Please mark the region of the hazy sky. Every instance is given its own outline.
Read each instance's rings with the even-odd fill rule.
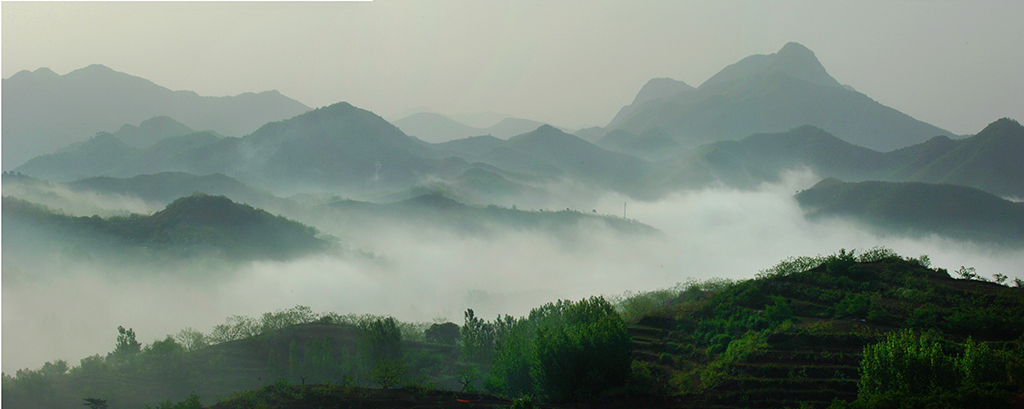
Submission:
[[[275,89],[312,107],[347,101],[393,120],[425,108],[448,115],[491,111],[573,127],[605,125],[650,77],[672,77],[697,86],[720,69],[748,55],[773,53],[791,40],[811,48],[834,77],[882,103],[957,134],[975,133],[997,118],[1007,116],[1024,121],[1024,2],[1020,1],[641,1],[406,1],[380,0],[360,3],[159,3],[3,2],[2,7],[2,76],[6,78],[21,70],[49,67],[60,75],[96,62],[176,90],[185,89],[216,96]]]

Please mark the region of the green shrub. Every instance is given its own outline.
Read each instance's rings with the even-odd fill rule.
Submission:
[[[529,318],[516,321],[507,335],[499,342],[490,376],[485,386],[493,391],[510,396],[530,395],[541,396],[553,401],[588,400],[607,390],[625,385],[630,376],[631,362],[631,341],[625,325],[610,303],[602,297],[594,297],[577,302],[563,301],[547,304],[531,311]]]
[[[930,332],[918,335],[908,329],[888,335],[881,343],[865,347],[861,368],[858,400],[847,406],[837,405],[832,407],[875,408],[957,408],[980,407],[998,408],[1007,406],[1007,392],[1001,388],[1006,383],[1007,361],[995,355],[985,343],[979,344],[969,338],[963,346],[963,353],[958,356],[947,354],[937,337]]]

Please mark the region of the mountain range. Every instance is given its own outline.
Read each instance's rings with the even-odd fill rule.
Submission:
[[[494,125],[482,128],[466,125],[448,117],[439,114],[427,112],[421,112],[394,121],[393,124],[407,134],[427,142],[438,143],[475,136],[491,135],[500,139],[505,139],[528,132],[540,127],[543,123],[526,119],[508,117],[504,118]]]
[[[434,123],[443,140],[462,134],[477,135],[434,143],[411,136],[374,113],[343,102],[267,123],[239,138],[201,130],[164,115],[128,123],[30,160],[13,170],[27,176],[114,192],[135,189],[133,194],[165,202],[198,184],[207,183],[236,200],[272,203],[275,196],[320,192],[377,201],[402,201],[437,191],[467,203],[544,207],[555,191],[574,185],[573,193],[611,190],[636,199],[653,200],[680,190],[725,186],[745,189],[780,180],[787,171],[807,168],[817,176],[855,182],[869,181],[941,183],[975,188],[1005,198],[1024,198],[1024,127],[1010,118],[997,120],[975,135],[958,139],[877,103],[832,78],[809,49],[791,42],[775,54],[751,56],[722,70],[698,88],[669,78],[653,78],[605,129],[587,129],[574,135],[549,125],[538,125],[515,135],[499,134],[500,126],[527,126],[510,120],[485,129],[465,126],[435,114],[417,114],[398,121],[407,127]],[[732,132],[683,136],[676,125],[696,128],[724,125]],[[137,187],[146,184],[167,187],[167,192],[157,194]],[[691,122],[694,107],[703,107],[698,122]],[[742,105],[760,107],[753,111],[734,110]],[[93,66],[89,71],[113,73],[108,69]],[[886,135],[862,127],[886,128]],[[23,80],[30,72],[4,81]],[[794,124],[777,131],[766,130]],[[669,122],[647,121],[669,118]]]
[[[819,128],[807,125],[784,132],[752,135],[740,140],[711,143],[658,163],[658,183],[679,188],[721,184],[740,187],[752,187],[764,182],[778,181],[785,171],[806,167],[822,177],[833,177],[849,181],[881,180],[886,181],[908,181],[953,184],[977,188],[999,196],[1015,198],[1024,197],[1024,163],[1018,159],[1024,155],[1024,127],[1013,119],[1003,118],[994,122],[977,134],[967,138],[955,140],[942,136],[934,137],[926,142],[889,152],[880,152],[848,143]]]
[[[568,178],[581,180],[599,187],[631,192],[637,187],[634,183],[646,170],[646,160],[603,149],[570,134],[546,125],[507,140],[484,136],[433,145],[408,136],[379,116],[346,103],[339,103],[311,111],[283,121],[269,123],[253,133],[240,138],[219,136],[206,131],[166,138],[146,148],[131,147],[112,134],[101,133],[83,143],[52,154],[39,156],[16,168],[16,172],[43,179],[67,181],[104,176],[122,178],[162,172],[184,172],[198,175],[225,174],[257,187],[285,194],[324,189],[356,193],[396,191],[437,178],[450,179],[464,178],[470,169],[482,169],[494,175],[489,179],[510,178],[514,181],[553,182]]]
[[[92,65],[60,75],[45,67],[32,71],[22,71],[2,80],[3,96],[2,124],[3,162],[6,171],[35,156],[47,153],[100,132],[112,132],[126,124],[134,124],[157,116],[167,116],[182,122],[192,129],[209,130],[225,135],[239,136],[250,133],[265,123],[291,117],[306,111],[310,108],[275,91],[269,91],[222,97],[201,96],[191,91],[173,91],[142,78],[116,71],[101,65]],[[151,140],[139,140],[140,144],[147,143]],[[123,141],[134,146],[135,141]]]
[[[652,79],[644,86],[630,105],[623,107],[602,132],[619,130],[638,135],[657,129],[664,132],[685,148],[693,148],[705,143],[738,139],[754,133],[780,132],[804,125],[816,126],[848,142],[872,149],[886,151],[917,144],[937,135],[953,136],[949,132],[915,119],[892,108],[883,105],[839,82],[830,76],[812,51],[797,43],[788,43],[776,53],[768,55],[753,55],[725,68],[695,88],[681,82],[665,78]]]

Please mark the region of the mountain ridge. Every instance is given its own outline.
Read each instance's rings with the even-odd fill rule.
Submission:
[[[202,96],[193,91],[173,91],[144,78],[117,71],[99,64],[93,64],[59,76],[49,69],[23,70],[3,80],[3,160],[6,169],[11,169],[31,158],[54,150],[77,140],[83,135],[91,135],[101,131],[114,131],[125,124],[134,124],[158,116],[169,116],[193,129],[212,130],[225,135],[243,135],[251,132],[264,123],[286,118],[308,110],[308,107],[275,91],[249,92],[233,96],[214,97]]]
[[[692,91],[678,93],[670,97],[651,100],[629,109],[623,108],[605,128],[605,133],[618,129],[638,134],[653,128],[662,128],[685,148],[693,148],[704,143],[738,139],[754,133],[777,132],[808,124],[818,126],[849,142],[873,149],[887,151],[919,143],[937,135],[954,135],[949,132],[918,120],[848,88],[829,75],[812,51],[796,43],[788,43],[775,54],[749,56],[723,69]]]

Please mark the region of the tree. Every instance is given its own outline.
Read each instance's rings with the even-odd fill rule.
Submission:
[[[112,361],[116,364],[127,364],[131,363],[141,350],[141,345],[136,339],[136,335],[133,329],[130,328],[126,330],[123,326],[119,326],[118,329],[119,334],[116,341],[115,349],[108,356],[108,361]]]
[[[462,392],[476,392],[476,389],[473,384],[479,378],[480,372],[476,365],[469,364],[463,367],[462,367],[456,371],[455,378],[462,386]]]
[[[562,301],[546,304],[531,311],[529,318],[512,321],[510,329],[497,343],[493,365],[485,385],[490,389],[508,396],[539,395],[555,401],[584,400],[594,397],[602,391],[624,385],[630,375],[631,361],[631,342],[625,324],[609,302],[602,297],[594,297],[576,302]]]
[[[386,390],[397,384],[405,373],[404,365],[399,360],[384,359],[377,362],[375,367],[370,374],[370,378],[379,385],[382,389]]]
[[[234,315],[227,318],[225,323],[217,325],[211,333],[206,339],[212,344],[217,344],[236,340],[249,338],[259,334],[261,326],[260,322],[250,317]]]
[[[281,329],[291,325],[308,323],[317,320],[317,315],[313,313],[311,308],[307,306],[298,305],[294,307],[286,310],[279,310],[273,313],[269,312],[263,314],[260,320],[259,329],[259,333],[266,333],[272,331]]]
[[[490,362],[494,346],[493,326],[488,323],[484,320],[475,316],[473,309],[466,309],[464,324],[460,330],[460,338],[462,345],[463,358],[470,362],[485,363]]]
[[[116,345],[115,352],[119,354],[135,354],[141,351],[141,344],[137,341],[135,332],[130,328],[126,331],[123,326],[119,326],[118,329],[119,334]]]
[[[40,371],[51,378],[64,375],[68,372],[70,368],[66,360],[59,359],[52,362],[48,362],[44,364]]]
[[[359,325],[360,331],[360,336],[359,345],[364,357],[367,359],[371,367],[375,367],[378,362],[385,360],[396,361],[402,359],[402,336],[396,319],[392,317],[383,318],[379,318],[364,322]]]
[[[106,409],[108,406],[106,399],[90,398],[82,398],[86,402],[82,404],[92,409]]]
[[[189,352],[204,348],[210,344],[206,336],[200,331],[190,327],[183,329],[174,337],[180,343],[184,350]]]
[[[432,324],[428,329],[424,331],[424,337],[429,342],[445,345],[454,345],[460,340],[460,327],[456,324],[449,322],[441,324]]]
[[[970,337],[962,347],[963,353],[959,356],[947,354],[937,337],[931,333],[916,334],[910,330],[903,330],[888,335],[882,342],[865,347],[861,367],[862,376],[858,384],[859,396],[853,407],[889,408],[972,407],[1006,407],[1006,391],[1001,388],[1007,376],[1008,361],[998,358],[985,343],[976,343]]]

